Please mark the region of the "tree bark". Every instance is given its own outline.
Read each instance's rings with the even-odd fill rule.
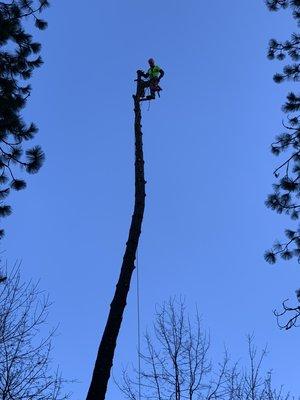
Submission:
[[[140,79],[138,76],[136,96],[133,95],[135,119],[134,123],[135,139],[135,203],[127,242],[120,273],[113,299],[110,305],[110,310],[107,321],[99,347],[93,373],[91,382],[87,396],[87,400],[104,400],[111,371],[116,344],[122,320],[133,271],[135,267],[134,263],[140,235],[145,205],[145,185],[144,170],[143,147],[141,126],[141,111],[139,99],[140,87]]]

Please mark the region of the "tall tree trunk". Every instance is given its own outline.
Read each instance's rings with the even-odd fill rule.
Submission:
[[[117,340],[122,320],[130,285],[132,275],[134,268],[134,263],[140,235],[145,205],[145,185],[144,170],[143,147],[141,126],[141,112],[139,99],[140,87],[140,79],[138,76],[137,85],[137,91],[135,97],[133,95],[135,119],[134,125],[135,135],[135,200],[134,209],[127,242],[119,278],[113,299],[110,306],[110,310],[107,321],[99,347],[91,382],[87,396],[87,400],[104,400],[110,375]]]

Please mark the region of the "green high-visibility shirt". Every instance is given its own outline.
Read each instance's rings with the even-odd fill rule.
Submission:
[[[149,74],[149,78],[151,79],[152,78],[157,78],[159,77],[161,68],[159,66],[155,65],[155,66],[148,69],[147,73]]]

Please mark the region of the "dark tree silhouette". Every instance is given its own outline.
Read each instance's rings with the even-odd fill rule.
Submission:
[[[11,190],[20,190],[26,188],[26,183],[23,179],[19,179],[16,174],[16,168],[21,167],[29,173],[36,173],[41,166],[44,159],[44,154],[40,146],[25,149],[25,143],[33,138],[38,129],[34,123],[26,124],[23,119],[21,113],[31,92],[31,86],[27,83],[35,69],[41,66],[42,60],[38,54],[41,48],[40,43],[35,42],[30,34],[25,31],[24,24],[28,18],[34,19],[34,23],[37,28],[44,30],[48,24],[37,16],[49,5],[48,0],[14,0],[12,1],[0,2],[0,202],[0,217],[5,217],[11,213],[11,207],[3,202]],[[0,237],[4,236],[4,231],[0,228]]]
[[[266,355],[266,348],[259,353],[253,343],[253,337],[248,336],[248,348],[249,364],[245,369],[239,363],[230,361],[227,350],[219,363],[212,362],[210,354],[210,339],[208,335],[203,329],[198,313],[192,318],[187,314],[184,302],[176,299],[172,299],[157,308],[152,332],[146,332],[144,351],[140,354],[141,362],[141,368],[136,370],[131,374],[124,370],[122,382],[117,384],[127,399],[132,400],[165,400],[169,399],[178,400],[231,400],[235,399],[244,400],[287,400],[289,395],[283,393],[282,387],[276,390],[272,382],[272,373],[263,371],[262,364]]]
[[[277,156],[285,155],[274,172],[276,181],[273,186],[273,193],[268,196],[266,203],[268,207],[280,214],[284,213],[289,216],[292,220],[299,220],[300,210],[300,115],[300,95],[292,92],[287,95],[287,99],[282,109],[286,117],[282,120],[283,132],[278,135],[271,146],[272,153]],[[274,59],[283,60],[287,58],[293,63],[285,64],[282,72],[274,74],[274,82],[279,83],[286,81],[293,81],[298,82],[300,79],[300,33],[293,33],[290,39],[282,42],[272,38],[269,43],[268,56],[270,60]],[[265,260],[274,265],[279,256],[286,261],[296,257],[300,263],[300,228],[296,227],[293,229],[286,229],[285,234],[287,240],[281,241],[276,241],[271,249],[265,253]],[[296,325],[297,319],[299,315],[298,311],[298,306],[292,307],[286,306],[287,300],[284,300],[282,311],[273,311],[277,318],[278,324],[281,328],[288,329]],[[266,4],[271,11],[277,11],[281,8],[285,8],[291,11],[299,27],[300,25],[300,0],[267,0]],[[280,318],[285,317],[292,312],[292,316],[284,323],[280,323]]]
[[[298,326],[297,322],[299,317],[300,317],[300,306],[292,307],[288,306],[287,303],[289,299],[282,301],[282,310],[280,311],[274,310],[273,312],[277,320],[278,327],[281,329],[289,330],[293,327],[297,327]]]
[[[56,400],[65,399],[66,395],[62,394],[62,387],[63,381],[59,372],[55,367],[53,371],[51,360],[51,343],[54,331],[49,332],[45,331],[50,304],[48,298],[44,296],[37,286],[30,283],[21,282],[19,267],[15,266],[7,275],[6,279],[2,279],[0,285],[0,400]]]
[[[145,205],[145,189],[144,166],[141,117],[141,111],[139,99],[140,89],[140,78],[138,76],[136,96],[133,95],[135,119],[134,123],[135,139],[135,199],[134,210],[130,227],[129,234],[121,269],[114,296],[110,306],[110,310],[105,328],[101,339],[90,385],[87,396],[87,400],[104,400],[110,375],[117,339],[122,321],[124,311],[130,286],[131,279],[134,268],[134,264],[140,235]]]

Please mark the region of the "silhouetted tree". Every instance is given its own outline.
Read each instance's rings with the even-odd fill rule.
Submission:
[[[300,95],[292,92],[287,95],[287,99],[282,109],[286,116],[282,122],[283,128],[283,132],[276,136],[275,140],[271,146],[271,150],[274,155],[279,156],[285,153],[285,158],[280,162],[274,173],[276,180],[273,186],[273,193],[268,196],[266,203],[268,207],[280,214],[284,213],[289,216],[292,220],[299,220],[300,210],[300,121],[299,117],[300,105]],[[290,63],[286,64],[281,72],[274,75],[274,82],[279,83],[286,81],[293,81],[298,82],[300,79],[300,33],[292,33],[290,39],[283,41],[279,41],[275,39],[271,39],[269,43],[268,55],[269,59],[285,60],[286,58],[290,59]],[[274,264],[279,256],[286,261],[296,257],[300,263],[300,227],[285,230],[286,241],[276,241],[271,249],[265,253],[265,258],[269,263]],[[291,10],[294,18],[300,27],[300,0],[267,0],[266,3],[270,11],[277,11],[282,8]],[[275,310],[274,313],[276,315],[279,326],[283,328],[288,329],[295,325],[297,320],[297,312],[298,306],[292,307],[286,306],[287,299],[283,303],[283,310],[279,312]],[[292,316],[283,324],[279,322],[280,317],[286,316],[292,311]]]
[[[49,299],[41,293],[35,284],[21,282],[19,269],[16,265],[6,278],[0,283],[0,400],[59,400],[67,397],[61,394],[63,381],[58,370],[51,367],[51,341],[54,332],[45,332],[46,321],[50,305]]]
[[[297,323],[300,316],[300,306],[294,306],[292,307],[287,305],[287,303],[289,299],[287,299],[282,302],[282,310],[280,311],[274,310],[273,312],[277,319],[277,323],[280,329],[290,330],[293,327],[298,327]],[[299,291],[298,289],[296,293]]]
[[[140,235],[144,212],[145,204],[145,190],[144,165],[141,117],[142,118],[139,99],[140,87],[140,77],[138,77],[136,95],[133,95],[135,119],[134,123],[135,141],[135,200],[133,213],[121,269],[114,296],[110,306],[110,310],[106,324],[99,347],[91,381],[87,396],[87,400],[104,400],[113,363],[114,353],[126,303],[133,271],[135,267],[134,264]]]
[[[153,330],[153,334],[145,333],[145,351],[140,354],[142,367],[135,370],[132,377],[124,370],[122,383],[116,383],[128,399],[133,400],[149,399],[162,400],[179,400],[183,399],[194,400],[213,400],[217,399],[226,400],[286,400],[289,396],[284,394],[281,387],[277,391],[273,386],[271,372],[262,373],[262,363],[266,354],[266,348],[259,354],[253,343],[253,338],[248,336],[248,344],[249,366],[243,369],[238,363],[232,363],[226,351],[223,360],[215,365],[210,359],[210,338],[202,328],[198,312],[194,319],[190,318],[185,309],[184,302],[172,299],[157,309]]]
[[[0,2],[0,202],[0,217],[5,217],[11,213],[11,207],[2,201],[8,196],[10,189],[19,190],[26,188],[25,180],[17,178],[16,166],[22,167],[29,173],[36,173],[41,166],[44,159],[44,154],[40,146],[25,148],[25,143],[33,138],[37,130],[35,123],[25,124],[21,114],[31,93],[31,86],[27,83],[35,69],[41,66],[42,60],[38,54],[41,48],[41,44],[33,41],[32,35],[28,33],[24,27],[24,23],[31,18],[38,29],[46,29],[47,23],[38,17],[39,13],[45,9],[49,4],[47,0],[15,0],[11,1]],[[3,237],[4,231],[0,228],[0,237]]]

